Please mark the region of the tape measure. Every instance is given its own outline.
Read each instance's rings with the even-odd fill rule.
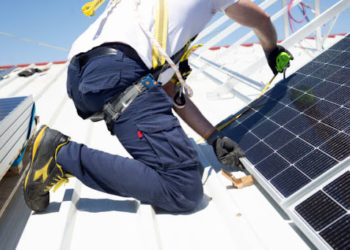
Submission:
[[[291,59],[291,57],[288,53],[284,52],[281,52],[276,58],[276,65],[277,71],[281,73],[281,71],[282,73],[287,66],[288,66]]]

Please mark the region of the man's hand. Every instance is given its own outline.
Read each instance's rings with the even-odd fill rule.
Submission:
[[[244,168],[240,163],[239,158],[246,156],[242,149],[238,146],[238,144],[229,138],[225,136],[222,136],[218,130],[215,130],[207,139],[208,144],[212,145],[214,151],[216,155],[218,160],[224,165],[232,167],[238,167],[242,169]]]
[[[283,47],[279,45],[277,45],[274,49],[270,50],[264,50],[268,63],[271,69],[275,75],[279,72],[281,73],[287,67],[289,67],[289,60],[293,60],[294,58],[290,52],[286,49]],[[287,54],[282,54],[285,53]]]

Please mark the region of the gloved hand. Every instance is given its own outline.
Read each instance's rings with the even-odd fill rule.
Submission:
[[[244,169],[244,168],[240,162],[239,158],[246,156],[242,149],[238,146],[238,144],[229,138],[221,134],[219,130],[215,130],[207,139],[208,144],[212,145],[214,151],[220,163],[224,165],[232,167],[236,166],[242,169]]]
[[[289,61],[294,59],[293,55],[286,49],[283,46],[277,45],[274,49],[270,50],[264,50],[265,55],[267,59],[269,65],[271,69],[275,75],[279,72],[283,72],[284,68],[288,67],[290,66]],[[284,57],[277,57],[284,52],[291,58],[288,61],[287,59],[289,58]]]

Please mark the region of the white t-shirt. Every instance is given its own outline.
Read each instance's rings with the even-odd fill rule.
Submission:
[[[137,16],[135,0],[121,0],[117,4],[112,0],[107,6],[105,10],[91,26],[82,34],[78,38],[73,44],[69,55],[69,59],[82,52],[86,52],[95,47],[107,42],[119,42],[127,44],[135,49],[148,68],[152,68],[152,43],[148,36],[144,33],[140,25]],[[185,44],[202,30],[216,13],[220,11],[222,12],[229,6],[239,0],[168,0],[168,29],[167,46],[166,51],[169,56],[173,55],[182,48]],[[154,33],[154,28],[156,12],[155,7],[156,0],[139,0],[138,14],[142,19],[142,21],[152,34]],[[173,74],[168,72],[168,76]]]

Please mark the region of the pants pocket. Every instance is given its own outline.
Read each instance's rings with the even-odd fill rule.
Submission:
[[[143,120],[136,125],[142,135],[142,139],[146,140],[156,157],[158,158],[159,164],[164,170],[171,169],[181,168],[196,165],[198,165],[198,158],[196,152],[188,138],[181,127],[176,117],[172,116],[159,116],[152,119]]]

